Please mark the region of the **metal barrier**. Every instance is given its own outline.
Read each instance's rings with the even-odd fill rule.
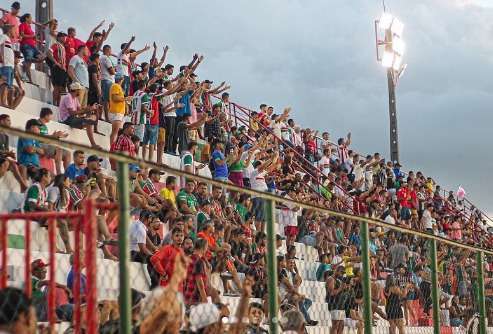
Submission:
[[[301,282],[294,300],[288,298],[288,303],[281,306],[305,310],[317,299],[317,306],[323,305],[316,314],[326,317],[325,327],[331,327],[332,333],[341,333],[347,328],[358,328],[368,333],[379,329],[374,323],[373,313],[382,314],[389,322],[391,331],[403,327],[404,311],[414,307],[413,302],[407,303],[412,286],[410,277],[402,277],[394,270],[408,263],[408,255],[413,251],[422,265],[420,273],[424,287],[420,288],[427,314],[418,319],[419,324],[433,327],[433,333],[452,332],[446,321],[440,323],[440,297],[445,295],[440,289],[440,279],[439,268],[445,258],[450,259],[450,263],[458,259],[465,260],[469,269],[476,269],[459,294],[471,298],[474,291],[476,300],[467,305],[471,307],[472,316],[466,319],[475,321],[480,333],[486,333],[486,311],[484,270],[483,265],[485,255],[492,256],[493,250],[473,246],[427,233],[389,224],[377,219],[371,219],[294,201],[268,193],[264,193],[213,180],[172,168],[77,144],[45,137],[15,129],[0,127],[5,133],[34,139],[66,149],[79,149],[118,161],[118,172],[120,221],[119,225],[120,283],[119,289],[120,333],[130,333],[130,285],[128,273],[128,228],[129,214],[128,163],[139,164],[144,167],[155,168],[171,174],[214,185],[232,192],[244,193],[264,200],[266,204],[266,223],[267,295],[270,333],[278,333],[281,326],[286,325],[287,309],[282,309],[279,317],[278,293],[285,293],[286,289],[282,280],[288,269],[281,256],[278,264],[276,245],[276,232],[278,226],[275,203],[279,202],[317,213],[324,221],[323,225],[334,231],[341,227],[343,243],[323,246],[336,248],[332,255],[340,256],[340,261],[334,263],[332,274],[327,270],[327,279],[320,282],[311,280],[304,275],[305,283]],[[385,264],[380,276],[380,267],[375,265],[375,249],[385,249],[385,245],[375,246],[380,233],[395,248],[391,257],[393,273],[385,275]],[[292,245],[301,250],[302,266],[311,263],[320,253],[321,246],[315,252],[309,239]],[[28,214],[0,215],[3,228],[0,235],[3,247],[2,264],[4,269],[8,260],[6,253],[6,220],[15,217],[34,219]],[[86,230],[86,250],[95,250],[94,224],[84,223],[93,227]],[[87,312],[96,310],[96,280],[93,276]],[[72,217],[89,220],[94,214],[89,206],[82,218],[79,212]],[[97,325],[89,323],[88,333],[94,333]],[[96,257],[90,254],[90,264],[95,269]],[[76,252],[80,247],[79,233],[76,233]],[[405,264],[395,259],[404,252]],[[289,267],[296,263],[296,259],[290,257]],[[380,280],[384,276],[389,277],[382,286]],[[26,253],[26,265],[30,260],[30,255]],[[5,282],[5,270],[1,277],[1,282]],[[55,231],[53,226],[50,230],[52,239]],[[402,244],[392,240],[397,236]],[[469,258],[472,253],[477,254],[475,259]],[[382,311],[382,299],[387,303]],[[51,219],[58,214],[47,214]],[[30,274],[26,268],[26,280]],[[28,237],[25,248],[29,248]],[[427,247],[424,252],[420,247]],[[344,305],[339,304],[343,299]]]

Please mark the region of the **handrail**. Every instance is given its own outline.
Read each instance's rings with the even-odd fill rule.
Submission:
[[[321,170],[316,166],[310,162],[302,155],[295,149],[288,145],[285,145],[288,149],[295,151],[295,155],[305,163],[314,168],[318,173],[323,174]],[[236,107],[250,118],[253,111],[251,109],[241,106],[234,102],[229,102],[235,110],[234,117],[239,117],[236,113]],[[440,196],[441,199],[452,208],[461,216],[463,216],[466,220],[470,220],[472,216],[471,212],[469,216],[450,203],[447,198]],[[339,189],[355,203],[360,203],[359,199],[350,194],[343,188],[340,185],[336,184],[334,185]],[[257,122],[258,125],[263,129],[267,131],[271,134],[278,140],[283,143],[286,144],[286,143],[282,138],[278,138],[273,132],[272,130],[266,127],[262,123]],[[314,175],[308,171],[300,165],[299,165],[303,171],[311,176],[316,182],[317,186],[324,186],[319,182],[319,177]],[[325,141],[324,139],[318,136],[315,136],[316,147],[316,151],[318,154],[319,150],[324,148],[318,148],[318,141]],[[354,208],[351,208],[344,200],[343,203],[349,210],[354,211]],[[338,145],[329,140],[330,145],[338,149]],[[479,209],[478,209],[482,214],[482,215],[486,217],[493,223],[493,220],[490,218]],[[218,96],[212,95],[216,98],[220,100]],[[315,191],[315,192],[322,197],[320,193]],[[355,151],[358,154],[362,156],[360,153]],[[246,119],[241,121],[246,122]],[[251,124],[248,124],[249,129]],[[358,214],[360,213],[358,208]],[[468,203],[472,204],[467,200]],[[359,204],[357,207],[359,208]]]
[[[293,151],[298,158],[299,159],[319,173],[323,174],[319,168],[309,161],[300,153],[289,145],[287,145],[286,141],[278,137],[274,134],[272,130],[266,127],[262,123],[257,123],[260,127],[274,136],[274,138],[283,143],[285,148]],[[354,202],[359,202],[359,200],[350,194],[342,187],[335,182],[335,186]],[[319,176],[311,173],[311,172],[299,165],[305,173],[309,175],[316,180],[316,184],[320,187],[324,187],[319,180]],[[234,103],[239,109],[250,116],[251,110],[247,108],[238,105]],[[349,210],[354,211],[354,208],[349,206],[345,201],[343,203]],[[319,194],[322,198],[321,194]]]
[[[155,168],[171,174],[185,177],[200,182],[206,182],[232,191],[241,192],[268,200],[284,202],[302,208],[310,209],[328,215],[343,219],[353,220],[359,222],[364,222],[391,230],[403,233],[408,233],[431,240],[435,240],[454,247],[464,248],[474,251],[481,251],[489,255],[493,255],[493,249],[489,249],[475,246],[431,234],[425,232],[387,223],[379,219],[368,218],[351,214],[328,209],[320,206],[308,204],[275,195],[271,193],[258,191],[241,187],[234,184],[226,183],[171,167],[166,165],[147,161],[112,152],[73,142],[40,135],[16,128],[6,127],[0,124],[0,131],[14,136],[37,140],[60,148],[78,150],[82,150],[88,154],[94,154],[100,156],[105,156],[110,159],[114,159],[120,162],[132,164],[138,164],[145,168]]]
[[[455,209],[456,213],[457,213],[467,219],[470,219],[473,213],[469,211],[469,216],[467,215],[466,210],[467,209],[471,211],[471,207],[464,206],[464,212],[463,212],[449,201],[447,197],[445,196],[440,195],[440,199],[441,199],[447,204],[454,209]],[[486,217],[489,221],[493,223],[493,219],[486,215],[482,210],[477,207],[471,202],[470,202],[466,197],[464,201],[480,211],[482,215],[482,216]],[[324,149],[320,147],[318,147],[318,141],[316,141],[316,150],[320,153]],[[338,148],[338,145],[331,141],[329,141],[329,144],[334,147]],[[326,141],[324,139],[318,136],[316,136],[316,140],[322,141]],[[357,155],[363,156],[360,152],[354,151]],[[442,189],[445,195],[448,191],[449,190]],[[403,172],[405,176],[407,173]]]
[[[272,135],[273,135],[275,139],[284,144],[285,149],[293,151],[298,158],[302,160],[306,164],[311,167],[318,172],[321,173],[321,170],[320,170],[310,162],[302,155],[295,149],[289,145],[287,145],[286,141],[279,137],[274,134],[272,130],[266,127],[262,124],[257,122],[260,128]],[[302,171],[310,176],[315,180],[318,187],[324,187],[319,180],[319,176],[312,174],[308,169],[303,167],[303,165],[295,162]],[[233,107],[238,109],[250,117],[252,110],[241,106],[231,101],[230,104],[233,104]],[[340,189],[343,193],[351,199],[353,203],[359,201],[348,193],[345,189],[341,187],[337,184],[334,185]],[[341,199],[344,206],[351,211],[354,212],[354,208],[347,204],[345,200]],[[317,195],[325,200],[325,197],[322,196],[321,193],[312,188],[311,188]],[[251,130],[250,124],[247,125]],[[219,97],[213,96],[214,97],[219,99]]]

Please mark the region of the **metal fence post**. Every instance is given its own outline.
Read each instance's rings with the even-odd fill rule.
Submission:
[[[484,256],[483,252],[479,251],[476,254],[476,259],[478,282],[478,304],[480,317],[479,330],[479,334],[487,334],[486,323],[486,306],[485,302],[484,279]]]
[[[440,334],[440,316],[439,293],[438,281],[437,262],[437,244],[435,239],[430,240],[430,241],[431,248],[430,246],[431,268],[431,278],[432,282],[431,286],[432,290],[431,294],[433,307],[432,311],[433,317],[433,334]]]
[[[370,273],[370,267],[369,244],[369,229],[367,221],[363,222],[362,221],[360,233],[361,235],[362,269],[363,301],[364,334],[372,334],[373,327],[372,324],[372,312],[371,287],[370,282],[371,278]]]
[[[120,284],[119,295],[120,321],[120,329],[119,333],[124,334],[130,334],[131,330],[130,285],[128,273],[129,273],[129,249],[128,230],[130,218],[129,189],[128,185],[129,176],[127,163],[119,161],[117,171],[119,206],[119,227],[118,231],[119,249],[119,280]]]
[[[274,334],[279,333],[278,320],[278,294],[277,290],[278,278],[277,268],[276,245],[275,218],[274,210],[275,206],[274,202],[271,200],[265,200],[265,206],[267,225],[267,271],[268,287],[269,309],[269,333]]]

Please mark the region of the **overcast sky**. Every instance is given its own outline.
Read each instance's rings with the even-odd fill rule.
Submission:
[[[264,102],[278,108],[292,106],[294,119],[303,126],[329,131],[334,139],[352,131],[354,149],[364,153],[382,152],[388,158],[388,100],[385,71],[376,63],[373,20],[383,12],[380,0],[197,0],[157,1],[111,0],[55,1],[55,16],[64,28],[76,26],[80,38],[86,38],[92,27],[103,19],[117,23],[109,42],[116,47],[135,33],[137,48],[155,40],[161,46],[170,45],[169,62],[178,65],[188,62],[195,51],[204,54],[206,59],[197,72],[201,79],[210,79],[216,82],[226,81],[232,86],[231,95],[235,102],[253,108]],[[493,164],[491,131],[493,122],[492,104],[493,42],[493,0],[387,0],[387,8],[405,24],[403,37],[407,44],[406,61],[409,67],[399,83],[397,98],[400,138],[400,157],[407,170],[420,170],[433,177],[447,188],[455,190],[461,183],[471,199],[487,212],[493,212],[493,204],[490,198]]]

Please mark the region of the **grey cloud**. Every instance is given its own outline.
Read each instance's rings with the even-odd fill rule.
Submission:
[[[302,125],[329,131],[334,138],[353,132],[355,149],[364,152],[388,152],[388,103],[385,71],[376,63],[372,20],[381,14],[380,1],[356,0],[318,0],[208,1],[182,0],[174,2],[152,0],[141,2],[127,0],[91,1],[80,2],[57,1],[55,12],[64,26],[77,25],[80,36],[86,36],[93,25],[103,18],[115,21],[117,25],[110,41],[115,46],[126,40],[133,34],[137,35],[136,47],[154,41],[171,46],[169,61],[177,65],[187,62],[195,51],[205,54],[206,60],[199,70],[199,76],[217,81],[227,80],[232,86],[232,97],[241,104],[254,108],[264,101],[280,108],[287,105],[293,106],[296,120]],[[493,122],[491,85],[492,59],[493,9],[485,7],[483,0],[389,0],[390,10],[406,24],[404,35],[408,48],[406,60],[410,67],[398,86],[398,107],[402,160],[410,169],[422,171],[434,177],[447,187],[454,190],[461,183],[473,200],[486,210],[493,212],[493,206],[487,198],[492,184],[490,173],[493,166],[491,127]]]

